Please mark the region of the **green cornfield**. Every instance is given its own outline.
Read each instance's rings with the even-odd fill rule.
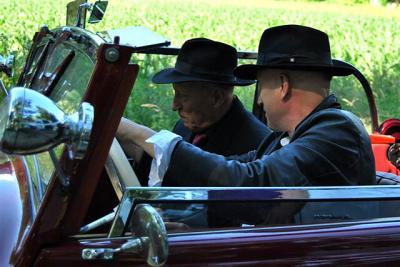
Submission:
[[[285,24],[299,24],[313,27],[329,33],[333,57],[353,64],[364,74],[371,83],[377,103],[380,122],[387,118],[400,116],[400,106],[398,101],[400,97],[400,7],[373,7],[369,5],[349,5],[346,1],[336,4],[331,1],[306,2],[302,1],[222,0],[201,0],[195,1],[157,0],[110,0],[103,22],[93,25],[89,25],[87,29],[94,32],[130,26],[145,26],[171,40],[173,46],[180,46],[185,40],[196,37],[205,37],[224,42],[234,46],[239,50],[256,51],[259,39],[264,29],[273,26]],[[7,87],[12,87],[20,73],[34,33],[44,24],[54,28],[65,24],[66,0],[0,0],[0,55],[12,53],[16,56],[15,76],[12,80],[1,75]],[[171,128],[177,118],[170,106],[173,92],[170,86],[156,86],[151,83],[151,77],[156,71],[174,64],[174,58],[163,56],[147,56],[139,55],[131,59],[141,65],[140,77],[136,83],[124,115],[156,129]],[[353,77],[333,79],[332,89],[339,98],[344,107],[353,111],[369,124],[369,116],[368,105],[362,88]],[[252,105],[254,86],[235,90],[249,109]]]

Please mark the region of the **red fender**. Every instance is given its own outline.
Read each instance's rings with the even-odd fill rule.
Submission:
[[[400,175],[400,119],[388,119],[383,122],[379,128],[378,132],[370,135],[370,138],[375,159],[375,163],[376,171],[388,172],[393,174]]]

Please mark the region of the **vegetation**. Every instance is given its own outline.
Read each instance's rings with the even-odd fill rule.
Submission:
[[[228,43],[242,50],[257,50],[259,38],[266,27],[292,23],[305,25],[317,28],[329,34],[333,57],[346,61],[358,67],[370,81],[376,97],[381,122],[385,118],[400,116],[400,106],[397,101],[400,97],[399,83],[400,73],[400,36],[397,31],[400,27],[399,8],[372,7],[368,5],[337,5],[330,1],[318,2],[249,0],[245,1],[213,0],[189,1],[168,0],[158,1],[154,0],[138,1],[111,0],[103,21],[95,25],[89,25],[88,29],[93,31],[142,25],[170,39],[173,46],[180,46],[185,40],[195,37],[206,37]],[[34,33],[43,23],[52,28],[65,24],[65,6],[68,1],[36,0],[2,0],[0,4],[0,54],[4,55],[10,52],[16,53],[16,75],[20,72]],[[139,79],[131,96],[125,115],[157,129],[172,127],[177,115],[171,111],[170,104],[173,93],[169,86],[156,86],[150,82],[151,77],[156,71],[174,64],[174,58],[158,56],[135,56],[132,60],[140,63],[142,67]],[[368,122],[369,118],[368,106],[362,88],[354,78],[335,78],[332,87],[344,106],[352,110]],[[236,90],[238,95],[243,99],[247,107],[252,106],[254,87]],[[8,86],[15,82],[15,77],[13,81],[8,81]]]

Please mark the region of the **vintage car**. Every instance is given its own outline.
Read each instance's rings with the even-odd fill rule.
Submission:
[[[131,60],[133,53],[177,55],[179,48],[172,48],[166,39],[142,27],[111,31],[100,36],[84,29],[86,9],[93,9],[90,21],[100,21],[108,3],[98,0],[93,6],[81,0],[68,5],[69,26],[49,30],[45,25],[35,36],[24,68],[15,87],[9,91],[1,106],[0,123],[0,199],[1,206],[0,227],[1,238],[0,266],[199,266],[354,265],[399,264],[400,258],[400,188],[397,184],[400,171],[400,121],[394,118],[379,125],[372,91],[365,77],[354,67],[354,75],[364,86],[370,106],[373,132],[371,136],[379,174],[375,186],[220,188],[178,188],[141,186],[129,162],[114,136],[137,76],[140,65]],[[257,53],[239,52],[239,58],[256,59]],[[10,64],[3,63],[0,69],[10,73]],[[260,110],[254,105],[254,113],[261,118]]]

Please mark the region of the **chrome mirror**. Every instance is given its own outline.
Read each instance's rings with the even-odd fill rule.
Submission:
[[[147,263],[151,266],[160,266],[164,265],[167,259],[168,255],[168,241],[166,228],[164,223],[161,217],[155,209],[151,205],[145,204],[140,204],[135,207],[134,211],[132,216],[131,223],[132,234],[136,237],[138,237],[146,240],[143,248],[145,253],[143,254],[147,256]]]
[[[87,260],[112,260],[115,254],[123,252],[126,253],[133,253],[143,255],[146,257],[148,266],[162,266],[166,263],[168,255],[168,239],[165,225],[161,217],[153,207],[147,204],[138,204],[134,210],[131,221],[132,232],[134,239],[128,241],[116,249],[108,248],[87,248],[82,250],[82,259]]]
[[[10,90],[9,94],[3,101],[0,111],[0,150],[7,154],[24,155],[38,153],[49,150],[61,143],[67,143],[70,150],[70,157],[80,159],[84,157],[89,142],[94,116],[94,111],[93,106],[83,101],[78,112],[69,116],[64,113],[52,100],[41,94],[33,90],[21,87],[17,87]]]
[[[96,1],[91,8],[91,13],[89,17],[88,22],[93,24],[96,23],[100,22],[103,18],[105,12],[108,5],[108,1],[102,1],[98,0],[100,1]]]

